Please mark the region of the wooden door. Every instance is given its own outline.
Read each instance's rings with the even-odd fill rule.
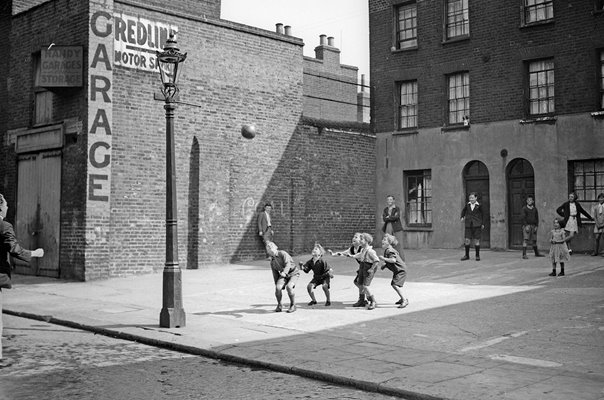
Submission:
[[[490,248],[490,208],[489,175],[485,164],[479,161],[472,161],[466,165],[464,172],[465,202],[467,202],[469,193],[474,192],[477,194],[477,200],[483,210],[485,217],[485,226],[482,233],[480,243],[482,248]]]
[[[60,212],[61,166],[61,151],[57,150],[19,156],[18,169],[16,221],[15,226],[16,235],[23,247],[30,249],[43,248],[45,252],[44,258],[35,258],[29,266],[16,261],[17,273],[54,277],[59,277]]]
[[[508,232],[509,248],[514,249],[521,249],[523,240],[521,214],[523,206],[526,204],[526,199],[528,195],[534,195],[534,173],[532,165],[526,159],[515,159],[509,164],[507,172],[508,202]]]

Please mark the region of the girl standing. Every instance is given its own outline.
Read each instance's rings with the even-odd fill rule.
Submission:
[[[569,200],[561,205],[556,211],[563,219],[560,226],[563,226],[565,231],[569,233],[569,237],[567,238],[569,254],[572,254],[572,249],[570,248],[570,244],[573,237],[578,231],[582,224],[581,221],[581,213],[589,220],[593,220],[593,218],[586,212],[578,201],[576,193],[572,192],[568,196]]]
[[[564,263],[570,259],[569,252],[566,242],[571,238],[566,236],[566,232],[561,227],[560,219],[556,218],[553,223],[553,229],[550,234],[550,241],[551,245],[549,255],[552,265],[552,271],[548,276],[556,276],[556,263],[560,263],[560,272],[557,276],[564,276]]]
[[[391,285],[400,298],[395,304],[399,305],[399,308],[404,308],[409,304],[408,299],[403,298],[402,289],[406,279],[406,264],[400,254],[393,248],[397,243],[397,239],[393,236],[389,234],[385,234],[382,240],[382,248],[384,248],[384,256],[379,257],[381,261],[386,263],[380,268],[383,269],[388,268],[393,274]]]

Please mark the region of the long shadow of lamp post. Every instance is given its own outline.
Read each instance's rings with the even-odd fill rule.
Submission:
[[[180,64],[185,61],[187,54],[179,51],[172,31],[162,52],[157,51],[157,64],[160,71],[162,86],[161,90],[165,98],[166,138],[166,259],[163,274],[163,301],[159,319],[159,325],[166,328],[179,327],[184,327],[187,322],[182,300],[182,275],[178,260],[177,210],[174,126],[175,96],[179,90],[177,84],[178,78],[181,71]]]

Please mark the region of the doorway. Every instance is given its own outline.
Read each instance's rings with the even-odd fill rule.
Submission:
[[[490,248],[490,213],[489,178],[488,170],[485,164],[479,161],[475,160],[468,163],[465,167],[463,171],[464,191],[465,189],[464,205],[467,201],[469,193],[474,192],[477,194],[477,201],[482,207],[485,214],[484,229],[481,236],[480,244],[482,248]]]
[[[526,198],[530,195],[534,196],[534,171],[530,162],[525,159],[518,158],[511,161],[508,165],[506,176],[507,178],[508,202],[508,237],[509,249],[521,249],[523,240],[522,229],[522,209],[526,202]]]
[[[61,170],[61,150],[54,150],[37,153],[21,154],[18,159],[17,199],[15,229],[17,237],[24,248],[31,249],[44,248],[44,257],[32,259],[31,265],[15,262],[16,272],[23,274],[53,277],[59,277],[60,214]]]

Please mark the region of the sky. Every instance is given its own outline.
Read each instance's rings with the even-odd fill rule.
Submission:
[[[222,0],[221,18],[275,32],[277,23],[291,26],[292,36],[304,39],[304,56],[315,57],[314,48],[320,44],[320,34],[334,37],[334,46],[340,49],[340,63],[359,67],[359,80],[362,73],[369,80],[369,40],[368,17],[368,0]]]

